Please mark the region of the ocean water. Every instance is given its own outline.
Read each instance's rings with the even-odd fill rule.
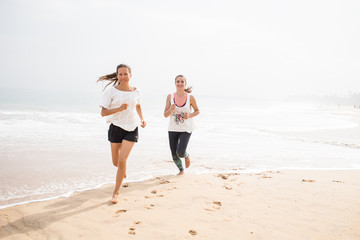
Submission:
[[[222,172],[254,172],[281,169],[360,169],[360,136],[349,138],[345,142],[336,136],[330,141],[317,140],[311,137],[305,137],[300,133],[326,130],[330,131],[342,129],[348,130],[359,128],[358,123],[354,119],[360,119],[360,110],[276,101],[252,101],[239,98],[198,96],[197,100],[201,113],[195,120],[197,128],[193,133],[188,148],[192,162],[187,172],[196,174]],[[20,106],[0,107],[0,208],[32,201],[40,201],[61,196],[69,196],[72,192],[96,188],[104,184],[115,182],[116,168],[112,166],[110,148],[107,138],[108,123],[99,115],[100,109],[94,104],[89,112],[71,105],[60,110],[49,107]],[[150,96],[144,100],[142,105],[147,127],[140,130],[140,140],[134,147],[128,159],[127,178],[125,182],[139,181],[153,177],[177,173],[177,169],[172,160],[168,145],[167,130],[168,119],[163,118],[164,99]]]

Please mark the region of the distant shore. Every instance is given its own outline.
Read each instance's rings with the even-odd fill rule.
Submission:
[[[61,198],[0,209],[0,239],[174,239],[287,239],[328,239],[360,239],[360,170],[284,170],[282,171],[271,171],[255,174],[241,174],[237,173],[172,176],[162,176],[141,182],[125,184],[121,189],[119,203],[114,205],[110,201],[113,185],[107,185],[97,189],[76,193],[68,198]]]
[[[278,134],[291,137],[302,138],[316,142],[319,142],[339,146],[348,147],[356,149],[360,149],[360,109],[356,109],[352,106],[343,106],[345,105],[339,107],[334,105],[329,105],[322,108],[332,111],[331,112],[335,115],[339,115],[349,117],[351,121],[357,124],[357,127],[352,128],[334,129],[326,129],[313,131],[291,132],[282,132]],[[360,167],[360,161],[359,164]]]

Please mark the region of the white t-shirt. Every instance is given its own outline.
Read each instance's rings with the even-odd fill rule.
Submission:
[[[112,109],[120,107],[123,104],[128,104],[128,108],[126,110],[112,114],[107,117],[107,122],[110,122],[117,126],[122,128],[127,131],[131,131],[135,130],[138,125],[140,124],[140,120],[138,115],[136,111],[136,105],[140,104],[141,100],[141,92],[138,88],[133,91],[120,91],[113,86],[106,89],[102,96],[102,100],[100,106],[101,106],[107,109]]]
[[[179,107],[175,105],[175,110],[170,116],[169,122],[168,131],[179,132],[186,132],[190,133],[195,129],[194,125],[193,118],[184,119],[184,113],[186,113],[190,114],[192,111],[190,103],[190,94],[188,94],[185,106]],[[174,94],[171,94],[171,101],[170,99],[171,104],[174,104]]]

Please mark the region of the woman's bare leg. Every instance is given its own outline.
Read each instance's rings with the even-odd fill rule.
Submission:
[[[132,142],[124,140],[123,141],[121,145],[119,157],[118,168],[117,172],[115,189],[114,190],[113,195],[115,198],[115,200],[113,196],[113,201],[115,204],[117,201],[116,197],[119,193],[120,188],[123,180],[126,176],[126,163],[129,155],[135,143],[136,142]]]
[[[189,168],[191,163],[190,160],[190,156],[188,155],[186,159],[185,157],[185,167],[188,168]]]
[[[114,166],[117,167],[118,167],[119,158],[121,146],[121,143],[110,143],[111,145],[112,161]]]
[[[120,151],[121,147],[121,143],[111,143],[112,160],[114,166],[117,168],[119,163]],[[126,178],[126,173],[125,176],[124,178]]]

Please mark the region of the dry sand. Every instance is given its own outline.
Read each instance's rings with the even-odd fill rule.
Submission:
[[[218,174],[171,176],[164,176],[137,183],[129,183],[127,187],[121,187],[119,203],[114,205],[110,202],[113,185],[106,185],[99,189],[75,193],[69,198],[63,198],[0,209],[0,239],[7,239],[133,239],[252,239],[297,240],[319,239],[330,240],[334,239],[355,240],[360,239],[360,170],[341,170],[331,171],[285,170],[253,174]]]

